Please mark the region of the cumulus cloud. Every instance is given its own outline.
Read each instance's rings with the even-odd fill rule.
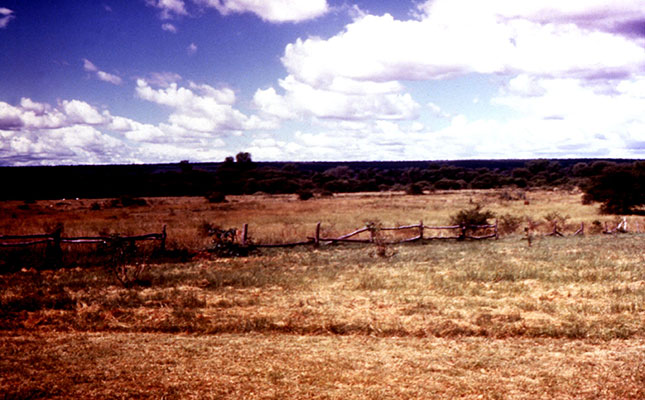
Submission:
[[[102,81],[114,84],[114,85],[118,85],[122,84],[122,79],[118,76],[100,70],[90,61],[84,58],[83,62],[84,64],[84,68],[86,71],[94,73],[97,78]]]
[[[280,81],[280,85],[286,94],[280,95],[272,88],[257,91],[254,97],[254,104],[264,113],[284,120],[293,117],[312,117],[326,119],[362,120],[369,119],[407,119],[414,118],[419,110],[419,106],[409,94],[398,93],[399,89],[398,84],[384,84],[355,81],[347,79],[335,80],[326,88],[318,88],[299,81],[291,75]]]
[[[108,112],[100,112],[89,104],[79,100],[62,101],[55,107],[26,98],[22,98],[16,107],[0,101],[0,163],[6,165],[59,164],[128,162],[136,161],[130,157],[132,151],[123,141],[100,130],[112,121],[113,117]]]
[[[281,59],[287,74],[276,86],[255,91],[254,105],[266,115],[281,120],[307,120],[324,129],[298,133],[293,141],[257,142],[265,145],[267,156],[301,146],[303,150],[293,155],[323,159],[416,159],[441,158],[567,156],[637,157],[645,137],[642,129],[645,118],[639,110],[645,109],[642,71],[645,67],[644,39],[645,1],[583,2],[491,0],[483,3],[461,0],[432,0],[419,5],[415,16],[408,20],[398,20],[387,14],[379,16],[359,12],[344,30],[329,38],[311,37],[288,44]],[[492,101],[477,96],[473,102],[476,106],[510,110],[512,116],[504,119],[472,119],[446,110],[440,100],[420,107],[401,82],[442,80],[473,75],[494,75],[506,83]],[[446,128],[430,130],[414,119],[424,114],[441,118]],[[326,126],[338,122],[333,130],[326,130]],[[349,121],[357,122],[354,126],[345,125]]]
[[[138,79],[135,93],[139,98],[171,109],[167,121],[157,124],[143,123],[126,117],[113,115],[106,109],[101,109],[79,99],[60,100],[55,106],[23,97],[16,105],[0,101],[0,165],[65,164],[94,163],[170,162],[182,158],[209,161],[223,159],[230,151],[226,150],[227,138],[240,136],[244,131],[273,129],[277,126],[272,122],[253,115],[248,116],[235,108],[236,98],[235,92],[229,88],[215,88],[209,85],[189,82],[183,87],[175,83],[182,78],[175,73],[163,72],[150,75],[150,80]],[[88,60],[84,60],[86,69],[92,73],[99,69]]]
[[[365,15],[348,25],[344,31],[328,39],[313,37],[287,45],[282,61],[288,72],[299,80],[314,86],[324,85],[336,77],[375,81],[439,79],[471,73],[512,73],[519,71],[545,75],[580,75],[597,73],[600,69],[630,73],[637,71],[645,64],[645,53],[640,45],[623,36],[568,22],[543,23],[527,10],[519,9],[517,13],[510,13],[497,2],[474,2],[436,0],[425,4],[425,12],[420,19],[400,21],[387,14],[381,16]],[[510,2],[522,4],[536,2]]]
[[[249,117],[233,107],[236,100],[235,92],[228,88],[216,89],[208,85],[190,82],[188,87],[181,87],[174,83],[162,88],[153,88],[145,79],[138,79],[136,91],[138,97],[145,100],[168,107],[173,110],[168,119],[167,127],[185,136],[208,136],[220,134],[237,133],[252,129],[261,129],[267,125],[256,116]]]
[[[1,7],[0,8],[0,29],[6,28],[11,20],[15,18],[14,14],[13,16],[13,11],[7,8]]]
[[[222,14],[227,15],[233,13],[244,13],[249,12],[255,14],[265,21],[274,23],[295,22],[303,21],[315,18],[325,14],[330,10],[326,0],[265,0],[261,1],[253,0],[193,0],[197,3],[201,5],[214,8]]]

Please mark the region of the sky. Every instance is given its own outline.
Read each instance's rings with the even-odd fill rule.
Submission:
[[[244,150],[256,161],[346,161],[569,158],[645,158],[645,0],[227,0],[0,0],[0,166],[206,162],[219,162]]]

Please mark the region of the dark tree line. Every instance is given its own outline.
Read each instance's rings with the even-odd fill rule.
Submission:
[[[601,202],[601,212],[612,214],[644,213],[645,199],[645,162],[640,161],[629,164],[620,164],[608,163],[596,166],[596,170],[590,169],[582,170],[590,175],[581,185],[584,193],[584,202]]]
[[[273,194],[300,193],[303,199],[310,194],[327,195],[346,192],[404,191],[410,194],[421,194],[427,191],[470,189],[558,187],[582,187],[587,201],[601,202],[603,212],[622,213],[637,211],[643,204],[643,176],[644,162],[585,160],[532,160],[417,162],[273,163],[255,163],[249,153],[242,152],[233,157],[228,157],[221,163],[193,164],[186,160],[177,164],[145,165],[0,168],[0,178],[4,184],[3,199],[109,198],[123,196],[211,196],[215,199],[226,195],[264,193]]]

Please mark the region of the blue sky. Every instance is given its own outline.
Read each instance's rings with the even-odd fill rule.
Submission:
[[[240,151],[249,151],[255,160],[278,161],[341,160],[417,160],[554,157],[559,158],[588,157],[645,158],[645,1],[467,0],[362,1],[334,0],[207,0],[0,1],[0,165],[46,165],[220,161]]]

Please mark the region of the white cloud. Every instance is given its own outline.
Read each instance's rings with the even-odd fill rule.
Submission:
[[[164,88],[154,89],[144,79],[138,79],[136,93],[142,99],[158,104],[170,107],[173,111],[169,117],[167,126],[188,137],[193,136],[209,136],[230,133],[239,133],[246,130],[263,128],[265,123],[256,117],[249,117],[233,107],[236,100],[234,92],[228,88],[216,89],[208,85],[189,83],[189,88],[179,87],[175,82]]]
[[[462,115],[454,116],[449,127],[433,131],[425,129],[417,123],[407,125],[396,121],[378,121],[364,124],[361,129],[343,129],[340,124],[317,131],[297,132],[291,140],[271,140],[264,138],[254,140],[248,149],[256,159],[309,161],[384,160],[471,159],[483,158],[500,159],[506,158],[565,157],[598,157],[637,158],[642,157],[642,147],[645,142],[645,137],[642,133],[630,135],[614,131],[589,131],[570,120],[545,119],[529,116],[503,122],[492,120],[469,120]],[[635,131],[645,126],[641,121],[632,127]]]
[[[162,25],[162,30],[167,31],[173,33],[177,33],[177,29],[173,24],[169,23],[165,23],[163,24]]]
[[[625,37],[614,33],[588,29],[571,23],[541,23],[527,18],[502,16],[493,6],[499,2],[473,2],[437,0],[427,4],[427,13],[418,20],[399,21],[387,14],[380,16],[366,15],[349,24],[344,31],[328,39],[313,37],[287,45],[282,60],[290,75],[313,86],[325,86],[333,79],[344,78],[381,82],[385,81],[438,79],[471,73],[511,73],[522,71],[544,75],[574,75],[595,74],[603,70],[626,73],[638,72],[645,64],[645,54],[642,47]]]
[[[13,16],[13,11],[7,8],[1,7],[0,8],[0,29],[6,28],[11,20],[15,18],[14,14]]]
[[[37,115],[42,115],[48,111],[52,108],[47,104],[43,103],[35,102],[28,98],[21,98],[20,105],[24,110],[33,111]]]
[[[265,21],[274,23],[293,22],[299,22],[315,18],[325,14],[330,10],[326,0],[218,0],[192,0],[199,4],[217,9],[221,14],[226,15],[233,13],[244,13],[248,12],[253,13]]]
[[[104,117],[92,106],[85,102],[77,100],[73,100],[69,101],[65,100],[61,102],[62,110],[67,117],[68,124],[77,124],[96,125],[104,123],[105,121]]]
[[[597,83],[573,78],[551,78],[533,79],[527,84],[526,76],[520,76],[511,80],[506,87],[501,90],[499,95],[493,99],[494,103],[505,105],[518,111],[527,118],[544,121],[561,121],[552,125],[564,128],[555,132],[555,138],[581,136],[581,145],[586,140],[593,140],[594,135],[615,133],[631,140],[645,140],[645,132],[631,128],[645,123],[645,116],[642,111],[645,107],[645,96],[641,90],[645,85],[645,76],[639,76],[623,81],[616,87],[608,91],[604,82]]]
[[[138,80],[137,85],[137,95],[141,98],[173,109],[167,122],[156,125],[144,123],[125,117],[115,116],[106,110],[101,110],[81,100],[63,100],[54,106],[23,97],[16,106],[0,101],[0,165],[16,165],[157,162],[167,162],[185,159],[209,161],[220,160],[230,153],[226,148],[228,136],[237,136],[246,130],[275,129],[275,125],[256,116],[247,116],[232,107],[236,100],[234,91],[227,88],[217,89],[207,85],[190,82],[186,89],[173,83],[164,88],[153,89],[145,80]],[[161,74],[165,78],[170,79],[170,74]]]
[[[113,118],[107,113],[100,113],[87,103],[77,100],[63,101],[55,108],[47,104],[39,103],[24,97],[17,107],[0,101],[0,135],[2,139],[0,147],[0,163],[8,165],[57,164],[129,162],[137,161],[130,157],[132,150],[121,140],[98,130]]]
[[[187,48],[187,53],[190,55],[192,55],[196,53],[198,48],[196,47],[198,46],[193,43],[191,43]]]
[[[288,75],[279,81],[279,89],[272,87],[256,91],[253,104],[265,114],[279,120],[303,120],[314,123],[311,131],[298,133],[293,141],[276,141],[263,152],[272,158],[279,148],[286,152],[287,145],[304,146],[295,156],[299,159],[414,159],[441,158],[567,156],[639,156],[645,137],[641,128],[645,126],[642,71],[645,67],[644,43],[629,30],[627,24],[645,20],[645,1],[616,1],[565,2],[548,0],[542,2],[433,0],[420,5],[416,19],[400,21],[389,15],[375,16],[360,12],[343,31],[329,38],[311,37],[286,45],[282,61]],[[507,83],[492,101],[473,92],[471,107],[512,110],[504,119],[469,119],[465,116],[446,112],[439,96],[424,109],[407,93],[403,81],[437,80],[474,75],[496,75]],[[431,131],[415,119],[424,112],[451,121],[447,128]],[[344,125],[349,121],[357,122],[354,126]]]
[[[176,83],[182,80],[182,78],[179,74],[171,72],[154,72],[149,74],[148,78],[145,79],[148,83],[154,86],[167,88],[167,87],[174,83]]]
[[[138,148],[136,154],[138,159],[147,160],[155,160],[155,162],[176,162],[183,159],[210,161],[221,161],[232,153],[222,148],[223,142],[219,141],[213,143],[204,143],[187,146],[179,146],[175,143],[154,143]]]
[[[22,114],[20,109],[3,102],[0,102],[0,130],[14,130],[20,128],[24,125],[21,115]]]
[[[327,88],[317,88],[297,80],[292,75],[280,81],[280,85],[286,94],[281,96],[272,88],[257,91],[254,97],[254,104],[265,114],[284,119],[297,116],[302,117],[312,117],[326,119],[345,119],[354,120],[377,119],[406,119],[415,118],[420,107],[409,94],[398,93],[399,85],[394,82],[384,84],[371,82],[362,82],[349,79],[332,80]]]
[[[119,77],[115,75],[102,71],[97,71],[97,75],[98,79],[115,85],[119,85],[122,83],[122,79]]]
[[[188,14],[186,10],[184,0],[146,0],[147,5],[161,10],[160,17],[163,19],[171,19],[175,16],[186,15]]]
[[[98,68],[90,61],[86,59],[83,60],[84,64],[84,68],[85,70],[90,72],[94,72],[98,71]]]
[[[122,84],[122,79],[118,76],[99,70],[99,68],[87,59],[83,59],[84,67],[86,71],[94,73],[97,78],[102,81],[114,84],[114,85],[118,85]]]

